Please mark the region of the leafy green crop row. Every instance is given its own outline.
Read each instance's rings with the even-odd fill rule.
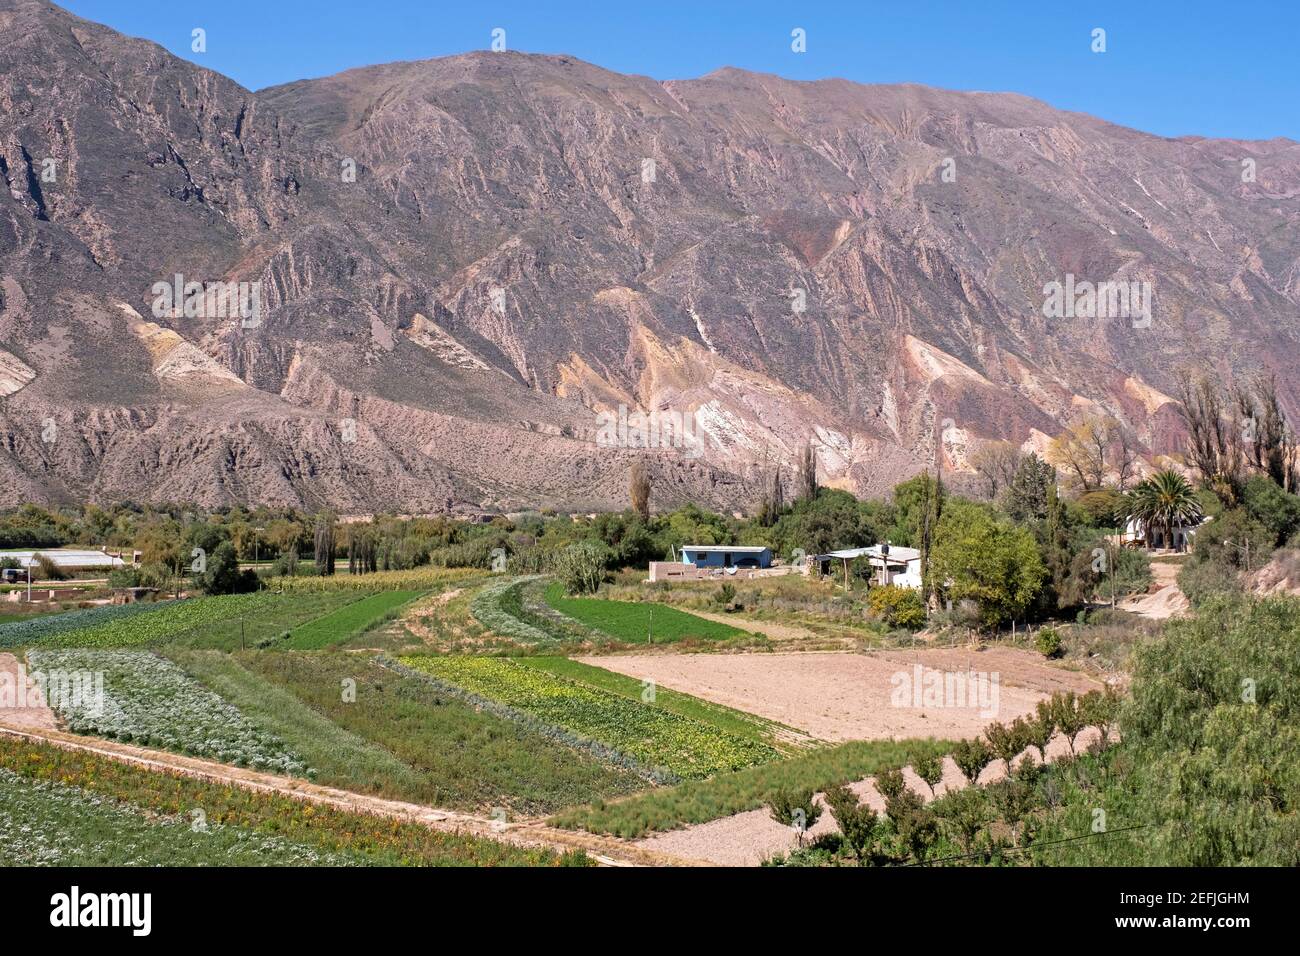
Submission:
[[[110,621],[59,633],[43,643],[51,645],[75,647],[128,647],[149,645],[164,642],[197,627],[237,618],[243,615],[255,616],[260,611],[275,605],[282,600],[280,595],[263,591],[247,594],[197,598],[167,603],[153,613],[116,618]]]
[[[181,817],[192,827],[195,809],[203,809],[210,831],[218,823],[223,827],[236,828],[264,842],[270,836],[303,845],[322,855],[342,854],[357,862],[385,865],[480,866],[523,865],[586,865],[590,862],[580,853],[560,856],[545,850],[520,847],[468,835],[435,830],[423,824],[399,822],[368,814],[311,804],[282,794],[248,790],[168,772],[159,772],[114,761],[100,755],[0,736],[0,772],[9,772],[23,781],[60,783],[127,809],[136,809],[153,819]],[[50,853],[48,849],[26,847],[27,862],[96,865],[123,863],[138,865],[243,862],[221,845],[204,845],[200,840],[194,860],[176,852],[176,845],[144,845],[124,861],[109,847],[103,855]],[[32,826],[47,830],[40,809],[12,812],[19,828],[14,840],[32,841]],[[75,835],[73,849],[89,850],[104,843],[91,831]],[[121,831],[119,821],[98,828],[111,839]],[[264,854],[263,862],[288,863],[283,854]],[[10,846],[8,834],[0,831],[0,846]],[[0,791],[12,784],[8,778],[0,781]]]
[[[105,625],[111,622],[125,620],[171,607],[174,602],[163,602],[151,603],[142,602],[133,604],[113,605],[77,610],[59,614],[48,614],[0,625],[0,647],[12,647],[42,643],[48,639],[74,630]]]
[[[545,631],[522,619],[520,597],[523,587],[537,578],[533,577],[511,577],[490,583],[475,596],[471,604],[471,612],[477,621],[499,636],[511,638],[526,644],[541,644],[554,642],[552,636]]]
[[[677,609],[653,602],[632,602],[590,598],[565,597],[562,586],[557,581],[546,588],[546,600],[552,608],[582,623],[602,631],[618,641],[629,643],[667,643],[691,638],[717,640],[741,636],[746,632],[729,625],[705,619]]]
[[[401,663],[585,737],[605,744],[651,768],[660,768],[682,778],[697,778],[762,763],[779,756],[773,748],[758,741],[739,737],[685,716],[545,672],[521,666],[510,659],[477,657],[434,657],[414,656],[401,658]]]
[[[338,643],[389,618],[401,607],[420,595],[420,591],[386,591],[364,597],[295,629],[284,646],[293,649],[318,649]]]
[[[32,650],[27,654],[32,670],[47,676],[46,691],[49,703],[63,715],[73,733],[97,735],[281,773],[301,775],[308,769],[277,737],[253,725],[232,705],[188,676],[176,664],[146,651],[66,650]],[[73,684],[73,675],[89,675],[89,679],[79,679]]]
[[[312,846],[217,823],[207,824],[205,817],[180,815],[160,817],[53,780],[28,780],[0,766],[0,842],[5,848],[5,864],[23,866],[129,866],[133,865],[326,866],[354,865],[362,860],[319,850]]]

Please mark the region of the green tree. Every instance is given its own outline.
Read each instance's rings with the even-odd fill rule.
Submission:
[[[1291,597],[1253,601],[1219,600],[1206,603],[1193,618],[1171,620],[1157,640],[1138,645],[1134,652],[1131,698],[1120,714],[1124,748],[1137,776],[1138,796],[1154,824],[1147,862],[1157,865],[1202,866],[1264,865],[1294,867],[1300,864],[1300,770],[1300,695],[1300,602]]]
[[[932,805],[933,812],[950,839],[959,844],[966,855],[972,854],[977,834],[988,824],[991,816],[987,798],[979,787],[969,786],[947,794]]]
[[[568,594],[575,595],[597,592],[603,580],[612,553],[603,543],[594,541],[583,541],[568,546],[558,553],[555,560],[555,573]]]
[[[1152,475],[1137,484],[1129,496],[1129,510],[1131,517],[1141,522],[1147,530],[1148,546],[1153,529],[1163,529],[1166,546],[1173,544],[1174,527],[1194,525],[1203,516],[1202,507],[1193,487],[1183,476],[1173,470],[1165,470]]]
[[[776,822],[795,830],[798,835],[798,842],[802,846],[804,836],[813,826],[820,817],[823,809],[821,804],[815,801],[813,791],[808,788],[790,790],[777,790],[772,793],[768,801],[771,816]]]
[[[1300,496],[1286,492],[1272,480],[1262,475],[1250,477],[1243,488],[1242,501],[1244,509],[1255,522],[1273,532],[1273,545],[1279,546],[1291,539],[1300,529]]]
[[[1034,453],[1030,453],[1021,459],[1009,485],[1002,494],[1001,503],[1004,511],[1017,523],[1024,523],[1047,518],[1049,490],[1055,490],[1057,481],[1056,470]]]
[[[223,540],[205,559],[205,569],[194,577],[196,585],[209,595],[217,595],[241,593],[257,590],[260,585],[257,575],[251,570],[240,570],[233,543]]]
[[[980,774],[995,756],[987,743],[981,738],[959,740],[952,754],[955,763],[971,784],[975,784]]]
[[[981,625],[992,630],[1004,622],[1023,616],[1041,590],[1046,573],[1033,534],[997,517],[986,507],[955,499],[949,504],[938,524],[929,572],[933,585],[953,602],[973,600],[979,608]]]
[[[851,849],[860,866],[874,853],[867,852],[874,848],[882,821],[871,807],[859,801],[858,796],[845,783],[826,788],[825,801],[829,808],[846,845]]]

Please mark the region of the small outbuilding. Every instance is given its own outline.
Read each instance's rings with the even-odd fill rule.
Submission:
[[[681,548],[682,563],[691,565],[697,568],[722,568],[759,569],[771,567],[772,562],[771,548],[758,546],[712,545],[689,545]]]

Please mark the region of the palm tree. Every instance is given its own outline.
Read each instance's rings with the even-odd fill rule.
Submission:
[[[1165,470],[1151,475],[1136,485],[1128,497],[1131,517],[1142,523],[1146,530],[1147,543],[1150,548],[1150,530],[1156,527],[1163,528],[1166,546],[1172,546],[1174,525],[1188,526],[1197,523],[1202,516],[1202,508],[1191,484],[1180,474],[1171,470]]]

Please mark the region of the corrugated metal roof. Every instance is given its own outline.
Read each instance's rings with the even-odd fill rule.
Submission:
[[[754,553],[759,553],[770,550],[767,546],[705,545],[683,545],[681,551],[709,552]]]
[[[102,551],[51,549],[50,550],[4,551],[0,553],[0,559],[6,558],[17,561],[23,567],[36,566],[35,555],[42,554],[59,567],[118,567],[124,564],[122,559],[113,557]]]

